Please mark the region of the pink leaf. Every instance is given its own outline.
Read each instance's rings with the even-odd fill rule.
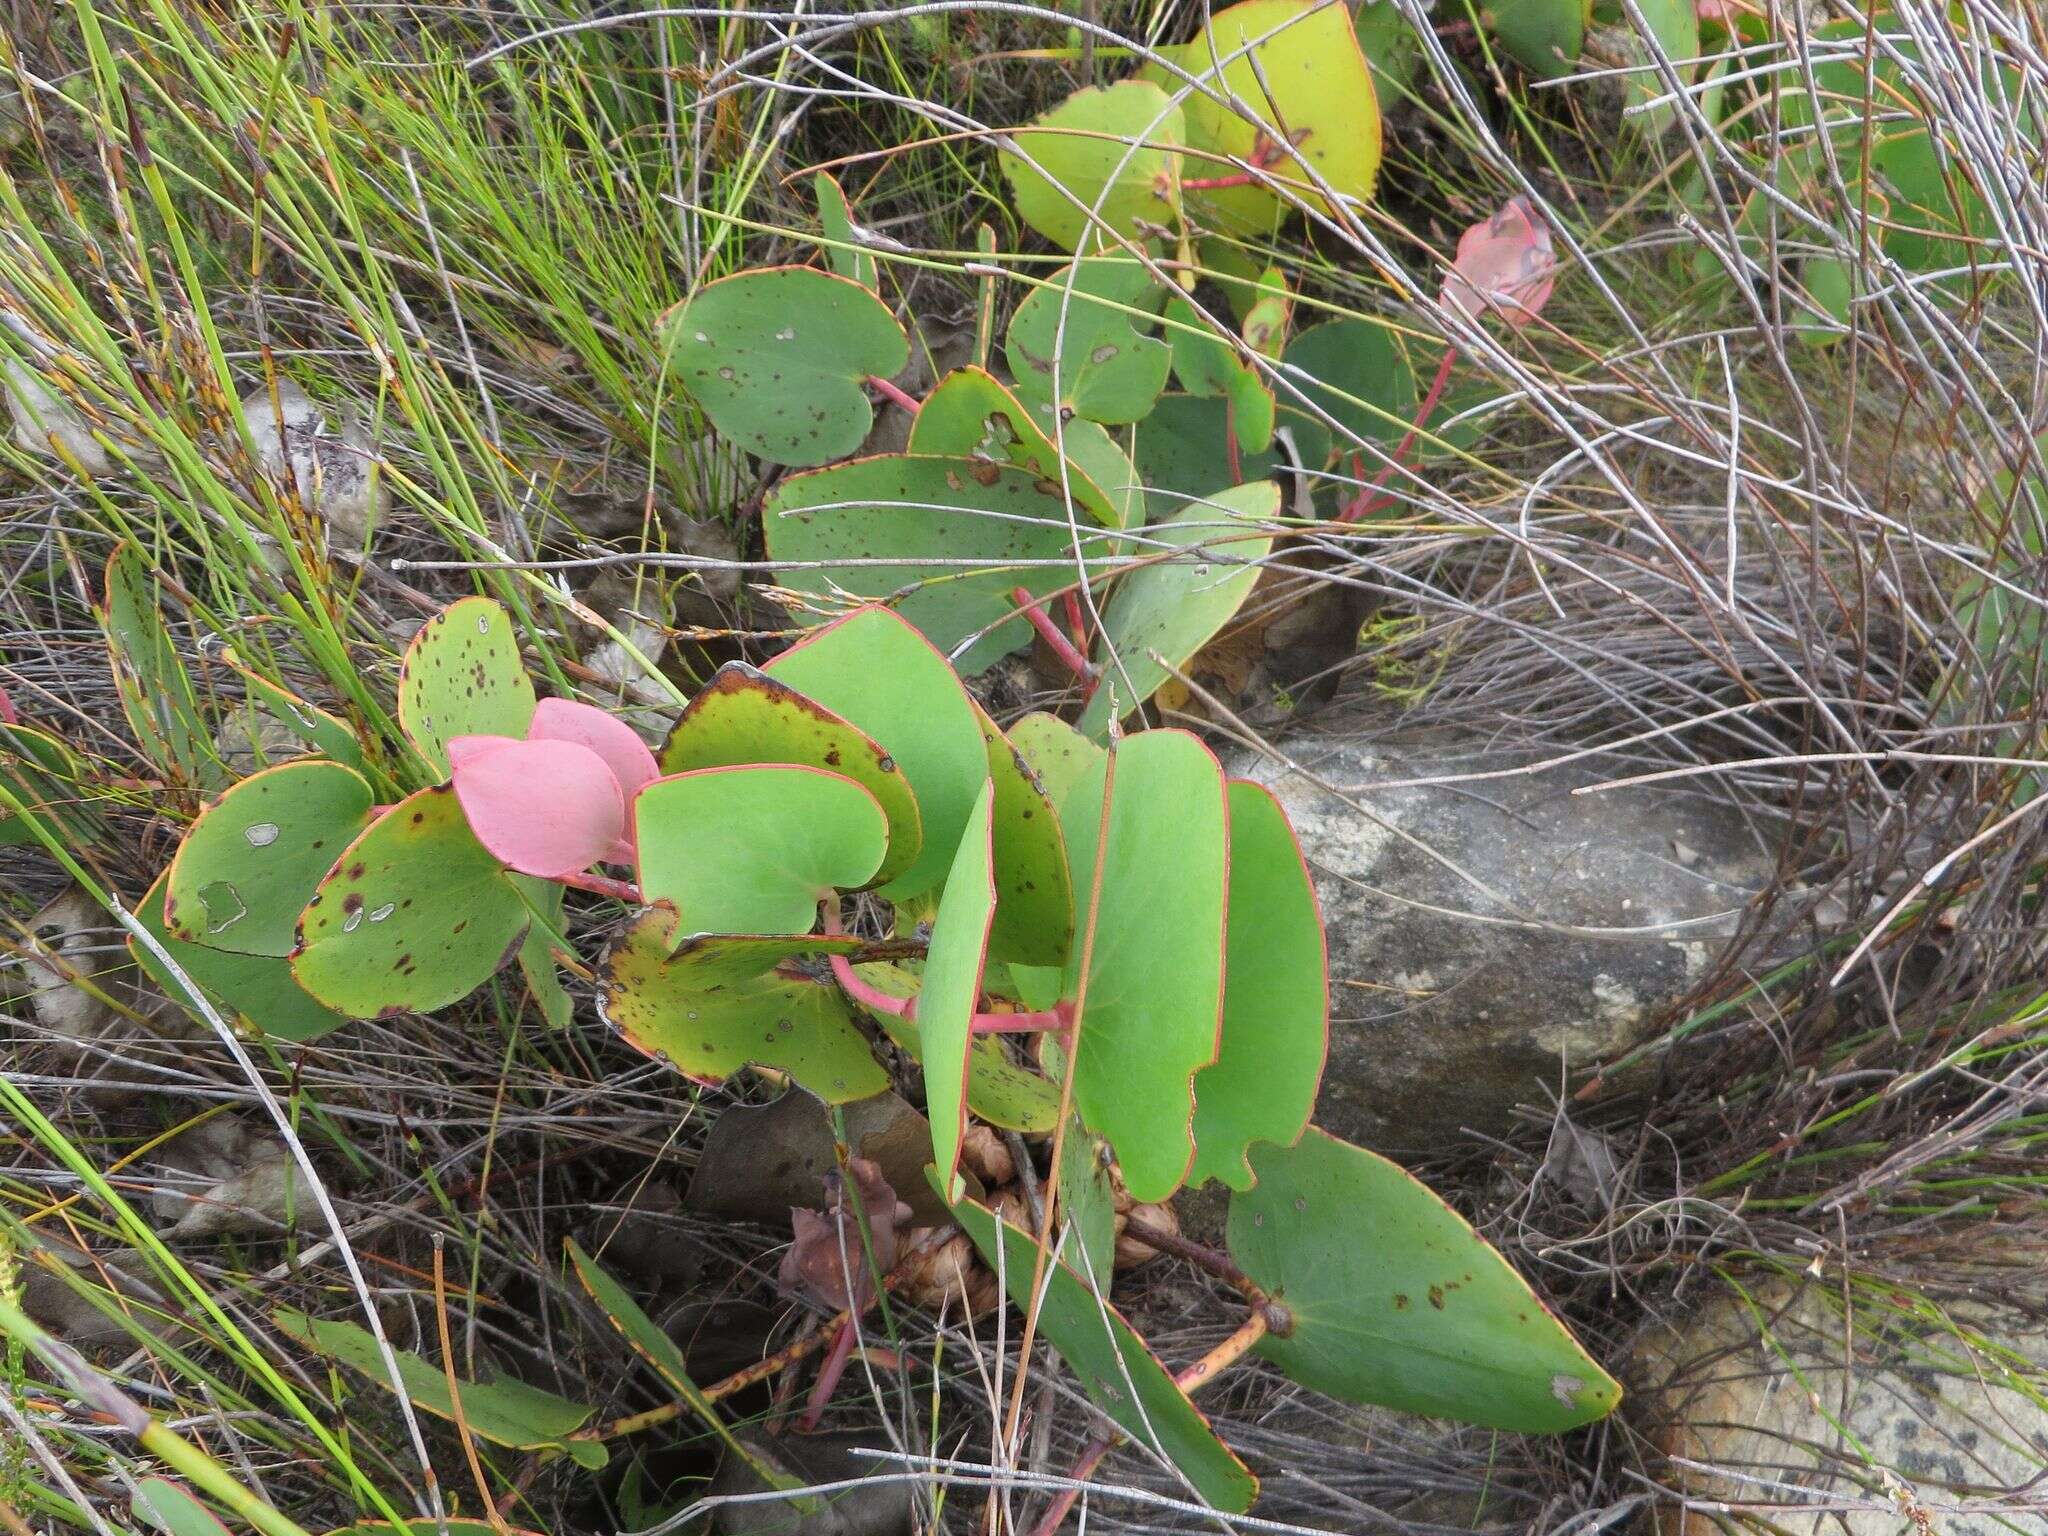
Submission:
[[[495,735],[477,735],[452,738],[447,744],[446,750],[452,769],[461,765],[464,761],[507,745],[517,744],[518,738]]]
[[[0,724],[13,725],[19,724],[19,715],[11,698],[4,687],[0,687]]]
[[[658,767],[651,751],[627,724],[601,709],[572,700],[551,698],[538,702],[527,739],[573,742],[588,748],[604,760],[618,782],[623,801],[629,804],[639,789],[659,775]],[[623,836],[605,853],[604,862],[633,863],[635,855],[631,841]]]
[[[473,832],[486,849],[513,871],[556,880],[607,858],[621,838],[625,822],[624,799],[612,770],[598,754],[577,742],[546,740],[515,741],[487,738],[454,738],[449,747],[454,788]],[[465,742],[481,744],[479,749],[462,748]]]
[[[1516,196],[1490,218],[1467,229],[1460,237],[1456,258],[1442,288],[1441,303],[1457,309],[1476,322],[1490,309],[1498,314],[1517,329],[1530,323],[1546,304],[1555,285],[1558,266],[1547,225],[1526,197]]]

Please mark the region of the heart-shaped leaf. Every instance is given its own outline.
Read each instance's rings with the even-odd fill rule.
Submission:
[[[458,1381],[463,1422],[476,1437],[515,1450],[550,1450],[565,1453],[584,1468],[604,1467],[609,1456],[602,1442],[567,1438],[591,1419],[594,1408],[529,1385],[513,1377],[503,1376],[488,1382]],[[352,1323],[314,1318],[293,1309],[279,1308],[271,1315],[279,1330],[380,1385],[388,1381],[384,1352],[373,1335]],[[418,1407],[438,1417],[453,1421],[455,1401],[442,1366],[405,1351],[392,1350],[407,1397]]]
[[[988,951],[997,960],[1062,967],[1068,956],[1074,925],[1074,901],[1064,840],[1052,798],[1031,767],[977,703],[976,711],[988,753],[988,768],[994,788],[993,824],[995,877],[999,896]]]
[[[909,363],[909,343],[902,326],[869,288],[837,275],[799,266],[744,271],[707,284],[662,319],[661,328],[669,366],[721,433],[762,458],[790,466],[814,466],[842,458],[858,449],[872,425],[873,411],[864,387],[868,377],[893,378]]]
[[[1017,586],[1039,595],[1074,581],[1072,531],[1057,482],[1020,468],[979,459],[892,455],[858,460],[784,479],[762,509],[768,550],[775,560],[823,564],[786,571],[783,585],[828,599],[843,594],[892,599],[892,606],[950,656],[961,674],[970,676],[1029,643],[1030,631],[1010,594]],[[1093,540],[1083,552],[1101,552]]]
[[[855,235],[850,204],[839,182],[828,173],[820,172],[813,177],[813,189],[817,201],[821,226],[826,239],[834,243],[826,251],[828,263],[835,274],[873,291],[879,291],[878,267],[874,255],[861,247]]]
[[[362,747],[353,729],[342,719],[312,705],[288,689],[240,663],[231,652],[224,657],[241,679],[248,695],[303,742],[308,750],[358,770],[364,766]]]
[[[1136,708],[1228,623],[1252,588],[1272,543],[1272,533],[1249,531],[1278,514],[1279,487],[1269,481],[1225,490],[1148,529],[1154,551],[1162,547],[1186,551],[1122,574],[1104,612],[1103,627],[1112,660],[1077,727],[1086,734],[1102,735],[1111,722]]]
[[[965,367],[948,374],[924,400],[912,425],[908,446],[911,454],[985,459],[1026,469],[1037,477],[1059,483],[1061,457],[1051,437],[1038,424],[1029,408],[991,375],[979,368]],[[1121,507],[1072,458],[1073,447],[1070,443],[1066,485],[1076,506],[1102,526],[1122,526]]]
[[[1083,88],[1012,136],[1016,147],[1001,158],[1004,172],[1012,187],[1018,214],[1025,223],[1065,250],[1113,248],[1120,240],[1153,241],[1180,224],[1179,149],[1183,141],[1182,109],[1156,84],[1128,79],[1105,88]]]
[[[453,788],[475,838],[506,868],[545,880],[558,880],[622,852],[627,810],[619,782],[601,756],[577,742],[462,736],[448,742]]]
[[[1184,298],[1170,301],[1166,313],[1174,376],[1190,395],[1223,398],[1229,407],[1228,429],[1236,433],[1241,450],[1259,453],[1270,447],[1275,424],[1276,398],[1256,367],[1241,355],[1233,341],[1217,334]]]
[[[958,1161],[965,1120],[972,1021],[979,1003],[990,928],[996,909],[991,823],[994,785],[985,781],[948,875],[932,931],[916,1010],[936,1171],[942,1195],[949,1203],[961,1196]]]
[[[888,847],[888,822],[874,796],[851,778],[824,770],[786,764],[758,764],[693,771],[659,778],[643,788],[632,807],[640,886],[645,901],[666,904],[676,912],[676,937],[705,933],[767,934],[808,932],[816,920],[818,903],[837,890],[862,888],[872,880]]]
[[[1151,1448],[1186,1476],[1205,1502],[1224,1513],[1243,1513],[1256,1497],[1258,1482],[1240,1460],[1216,1437],[1205,1418],[1140,1337],[1089,1281],[1063,1262],[1049,1258],[1044,1266],[1042,1299],[1031,1292],[1038,1254],[1033,1236],[999,1220],[984,1207],[964,1201],[954,1206],[954,1215],[990,1267],[1004,1275],[1013,1302],[1027,1310],[1036,1305],[1039,1330],[1076,1377],[1092,1403],[1131,1438]]]
[[[1494,1249],[1420,1182],[1382,1157],[1311,1128],[1291,1149],[1259,1144],[1249,1158],[1257,1184],[1230,1199],[1227,1245],[1247,1274],[1294,1315],[1291,1335],[1263,1339],[1258,1350],[1302,1384],[1345,1400],[1532,1434],[1563,1431],[1605,1416],[1620,1400],[1620,1390]]]
[[[572,1238],[564,1238],[564,1247],[579,1282],[640,1358],[654,1369],[665,1384],[725,1446],[728,1453],[745,1462],[770,1488],[791,1489],[799,1486],[797,1479],[770,1466],[733,1435],[715,1406],[690,1377],[683,1353],[667,1332],[654,1321],[617,1280],[601,1268]]]
[[[827,1103],[845,1103],[882,1093],[889,1085],[837,989],[770,970],[740,976],[743,939],[696,952],[716,964],[669,961],[672,916],[657,909],[635,920],[615,944],[605,963],[600,996],[604,1017],[634,1047],[669,1064],[691,1080],[713,1086],[748,1065],[779,1069]]]
[[[293,972],[309,994],[353,1018],[404,1010],[429,1012],[460,1000],[497,972],[516,953],[530,923],[530,910],[499,862],[476,839],[451,788],[439,786],[413,794],[377,818],[343,853],[314,893],[299,920]]]
[[[100,617],[107,641],[115,689],[138,746],[159,770],[177,784],[205,788],[217,786],[223,775],[202,722],[192,681],[178,653],[161,611],[157,577],[135,544],[125,541],[117,546],[106,566],[104,596]]]
[[[397,692],[400,729],[438,776],[449,772],[448,741],[459,736],[499,736],[524,739],[536,709],[534,689],[521,658],[509,614],[495,600],[473,597],[459,600],[427,620],[411,642],[402,661]]]
[[[1188,1181],[1195,1186],[1216,1178],[1235,1190],[1249,1188],[1252,1178],[1245,1151],[1256,1140],[1291,1146],[1310,1122],[1327,1050],[1328,992],[1324,931],[1312,881],[1283,808],[1267,789],[1246,780],[1229,783],[1229,887],[1222,1044],[1218,1061],[1195,1076],[1195,1162]]]
[[[1534,76],[1545,79],[1561,78],[1572,73],[1583,47],[1589,7],[1588,0],[1495,0],[1482,12],[1505,51]]]
[[[1124,738],[1072,792],[1062,807],[1076,892],[1086,913],[1100,855],[1101,887],[1093,940],[1078,938],[1067,968],[1064,995],[1085,1000],[1075,1035],[1072,1093],[1086,1123],[1111,1142],[1133,1198],[1146,1203],[1165,1200],[1180,1186],[1193,1160],[1194,1074],[1218,1059],[1222,1005],[1228,821],[1222,771],[1214,756],[1192,734],[1156,729]],[[1088,956],[1085,995],[1079,970]]]
[[[816,631],[766,664],[766,672],[846,719],[873,739],[902,770],[915,794],[923,822],[924,844],[911,868],[879,890],[893,901],[921,895],[941,883],[988,770],[986,753],[974,707],[951,667],[916,628],[888,609],[870,605]]]
[[[889,825],[889,849],[874,879],[878,884],[894,880],[913,864],[923,845],[922,819],[906,774],[873,739],[830,710],[772,676],[738,661],[722,666],[679,716],[659,755],[660,771],[670,775],[699,769],[782,762],[846,775],[867,790],[882,808]]]
[[[316,1040],[349,1022],[345,1016],[321,1005],[299,986],[286,958],[239,954],[185,942],[172,933],[162,919],[168,875],[160,877],[134,909],[136,918],[164,948],[181,971],[221,1006],[226,1014],[273,1038],[299,1044]],[[142,970],[177,1004],[189,1007],[185,992],[147,947],[130,937],[129,951]]]
[[[1054,715],[1036,711],[1015,722],[1007,734],[1009,744],[1032,772],[1056,808],[1063,806],[1074,785],[1100,766],[1106,749]]]
[[[1265,165],[1271,178],[1291,189],[1290,202],[1260,184],[1186,191],[1191,216],[1231,233],[1263,237],[1272,233],[1296,203],[1327,213],[1330,205],[1318,186],[1364,203],[1372,194],[1381,155],[1381,120],[1371,75],[1357,41],[1348,9],[1318,0],[1247,0],[1215,14],[1203,32],[1183,47],[1160,51],[1198,82],[1184,103],[1188,144],[1220,158],[1190,157],[1183,178],[1221,178],[1233,173],[1233,161]],[[1186,89],[1178,76],[1152,63],[1138,73],[1172,91]],[[1316,169],[1313,181],[1297,160],[1297,155]]]
[[[1165,385],[1171,354],[1164,342],[1145,334],[1165,296],[1141,263],[1118,256],[1091,256],[1062,269],[1028,295],[1013,315],[1006,337],[1006,353],[1018,396],[1033,406],[1050,403],[1098,423],[1119,424],[1142,420]]]
[[[188,831],[171,866],[166,906],[171,931],[183,942],[242,954],[285,957],[294,950],[299,913],[331,866],[367,826],[374,800],[370,785],[355,771],[334,761],[298,760],[262,770],[236,784],[200,814]]]

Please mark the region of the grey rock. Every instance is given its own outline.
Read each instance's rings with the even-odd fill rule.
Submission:
[[[1658,1331],[1637,1348],[1637,1372],[1645,1385],[1634,1413],[1667,1461],[1664,1478],[1674,1496],[1661,1512],[1664,1536],[1716,1536],[1729,1525],[1682,1501],[1715,1505],[1746,1530],[1752,1517],[1787,1536],[1902,1536],[1920,1530],[1948,1536],[1996,1536],[2048,1527],[2048,1417],[2037,1388],[2048,1360],[2048,1335],[2038,1321],[1976,1303],[1947,1306],[1947,1323],[1889,1307],[1874,1291],[1859,1287],[1855,1309],[1845,1318],[1838,1286],[1772,1281],[1741,1297],[1726,1293],[1710,1300],[1688,1320]]]
[[[1708,970],[1773,866],[1766,837],[1732,810],[1671,784],[1572,796],[1572,789],[1641,770],[1592,758],[1541,773],[1398,788],[1381,785],[1526,767],[1528,760],[1445,734],[1389,738],[1379,717],[1354,710],[1321,715],[1312,734],[1282,744],[1288,760],[1239,752],[1230,770],[1268,785],[1284,803],[1314,873],[1328,934],[1332,1009],[1330,1055],[1316,1121],[1339,1135],[1393,1152],[1443,1148],[1469,1129],[1496,1134],[1512,1123],[1518,1105],[1552,1105],[1566,1073],[1612,1060],[1647,1038]]]
[[[260,468],[267,477],[294,485],[306,508],[321,520],[332,537],[347,549],[362,550],[374,526],[381,522],[388,507],[388,492],[378,468],[375,447],[367,428],[352,416],[332,417],[295,384],[279,380],[274,403],[268,385],[252,389],[241,402],[244,422]]]

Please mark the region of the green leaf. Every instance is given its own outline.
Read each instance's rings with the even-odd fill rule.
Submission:
[[[1215,1435],[1207,1421],[1145,1343],[1090,1282],[1065,1263],[1049,1258],[1045,1264],[1043,1299],[1037,1306],[1038,1329],[1074,1374],[1092,1403],[1127,1435],[1154,1450],[1185,1475],[1205,1502],[1224,1513],[1243,1513],[1257,1493],[1257,1480]],[[1028,1310],[1038,1301],[1031,1289],[1038,1253],[1033,1237],[971,1202],[960,1202],[953,1212],[987,1263],[1005,1276],[1012,1301]]]
[[[1559,1432],[1599,1419],[1615,1407],[1621,1390],[1587,1355],[1500,1255],[1421,1183],[1384,1158],[1312,1128],[1292,1149],[1261,1145],[1250,1156],[1258,1184],[1230,1199],[1228,1250],[1251,1278],[1294,1314],[1292,1335],[1263,1339],[1258,1349],[1297,1382],[1345,1400],[1521,1432]]]
[[[821,769],[851,778],[871,794],[883,810],[889,826],[888,850],[874,880],[886,884],[912,866],[923,846],[922,818],[908,779],[892,758],[870,737],[838,715],[779,680],[740,661],[725,664],[686,706],[657,757],[663,774],[748,764],[784,763]]]
[[[923,821],[924,844],[912,867],[879,890],[892,901],[920,895],[938,886],[957,846],[987,770],[986,751],[972,703],[951,667],[916,628],[891,611],[870,605],[811,634],[767,664],[766,672],[845,718],[873,738],[903,771],[915,794]]]
[[[1053,715],[1037,711],[1018,720],[1008,731],[1008,742],[1042,786],[1056,808],[1063,805],[1073,786],[1101,763],[1105,749]]]
[[[565,888],[556,883],[522,875],[508,874],[511,883],[522,893],[534,914],[517,955],[519,969],[535,1002],[551,1029],[564,1030],[573,1020],[574,1004],[561,981],[553,951],[563,938]]]
[[[657,779],[642,787],[631,808],[642,898],[674,908],[677,937],[701,933],[807,933],[816,921],[818,903],[836,890],[861,888],[872,880],[888,847],[888,824],[876,798],[852,778],[820,769],[779,763],[695,770]]]
[[[1216,14],[1191,43],[1159,52],[1197,79],[1185,102],[1187,142],[1209,156],[1190,156],[1187,163],[1202,178],[1232,175],[1232,160],[1254,162],[1263,138],[1270,143],[1292,135],[1297,153],[1338,196],[1367,202],[1372,194],[1381,155],[1381,122],[1374,84],[1345,7],[1316,0],[1246,0]],[[1188,191],[1191,212],[1202,222],[1239,235],[1269,236],[1290,213],[1292,205],[1261,185]],[[1284,151],[1270,161],[1270,176],[1294,188],[1294,199],[1326,215],[1331,205],[1294,156]],[[1178,77],[1155,62],[1138,73],[1175,92],[1188,89]]]
[[[447,741],[462,735],[494,735],[524,739],[535,709],[535,693],[521,657],[509,614],[494,600],[473,596],[453,603],[426,621],[409,645],[402,662],[397,692],[399,725],[437,776],[448,775]]]
[[[845,594],[892,601],[897,611],[948,654],[963,676],[980,671],[1029,642],[1030,630],[1009,594],[1019,585],[1036,596],[1075,580],[1070,526],[1058,482],[1021,468],[978,459],[888,454],[789,477],[778,485],[762,510],[769,556],[778,561],[823,562],[822,568],[791,569],[781,575],[784,587],[828,599]]]
[[[996,910],[991,823],[994,785],[985,781],[951,867],[932,932],[916,1009],[936,1170],[942,1196],[948,1203],[960,1198],[959,1151],[964,1129],[972,1023],[980,998],[991,924]]]
[[[327,1532],[324,1536],[500,1536],[499,1528],[486,1521],[450,1517],[444,1522],[428,1518],[417,1519],[398,1524],[381,1521],[362,1522]],[[510,1526],[508,1536],[537,1536],[537,1533]]]
[[[1416,100],[1414,87],[1422,68],[1422,48],[1411,24],[1397,6],[1386,0],[1364,0],[1354,15],[1354,33],[1370,69],[1379,101]]]
[[[1695,0],[1637,0],[1649,33],[1672,62],[1680,79],[1688,81],[1700,55],[1700,32]],[[1640,67],[1626,76],[1629,104],[1638,107],[1670,93],[1663,75],[1651,61],[1646,48],[1638,62]],[[1675,121],[1678,106],[1669,102],[1623,118],[1633,130],[1655,138]]]
[[[1258,453],[1271,447],[1277,401],[1256,367],[1240,355],[1235,339],[1218,335],[1184,298],[1170,301],[1166,319],[1177,324],[1168,327],[1175,377],[1190,395],[1222,398],[1229,404],[1229,430],[1235,431],[1242,451]]]
[[[1120,575],[1103,616],[1104,635],[1114,661],[1106,663],[1103,678],[1077,725],[1084,734],[1103,735],[1112,720],[1131,713],[1179,668],[1223,629],[1250,593],[1272,544],[1271,532],[1236,534],[1236,524],[1250,529],[1278,514],[1279,488],[1269,480],[1220,492],[1148,530],[1154,542],[1146,552],[1166,546],[1187,551]]]
[[[1338,427],[1337,452],[1341,459],[1350,440],[1391,444],[1404,436],[1415,414],[1417,398],[1414,373],[1391,328],[1364,319],[1344,318],[1305,329],[1287,347],[1284,360],[1288,382],[1301,391],[1306,407],[1324,444],[1332,442],[1332,432],[1321,416],[1325,415]],[[1310,443],[1296,436],[1310,469],[1320,468],[1328,457],[1328,449],[1316,455]],[[1292,391],[1283,391],[1283,399],[1294,402]]]
[[[1233,474],[1227,449],[1228,418],[1223,400],[1172,393],[1161,396],[1152,414],[1132,431],[1137,474],[1147,490],[1149,512],[1155,520],[1171,518],[1228,486],[1267,483],[1285,462],[1277,444],[1263,452],[1240,451],[1237,474]],[[1282,410],[1275,420],[1300,432],[1307,419]],[[1308,462],[1310,470],[1322,468],[1319,459]]]
[[[716,1408],[689,1376],[685,1356],[669,1335],[644,1310],[615,1278],[602,1269],[571,1237],[563,1242],[579,1282],[633,1349],[660,1376],[666,1386],[720,1439],[727,1451],[750,1467],[769,1487],[787,1490],[800,1486],[796,1479],[767,1464],[733,1434]],[[806,1500],[806,1513],[815,1513],[816,1500]]]
[[[308,749],[341,764],[360,770],[364,763],[362,747],[353,729],[339,717],[313,706],[298,695],[240,663],[231,652],[224,657],[241,679],[250,698],[300,739]]]
[[[1077,939],[1063,994],[1086,999],[1076,1034],[1072,1092],[1086,1123],[1112,1144],[1132,1198],[1147,1203],[1166,1199],[1180,1186],[1193,1159],[1194,1074],[1218,1059],[1225,929],[1227,818],[1223,774],[1213,754],[1184,731],[1155,729],[1123,739],[1062,805],[1074,879],[1085,912],[1095,877],[1104,795],[1108,796],[1107,841],[1101,852],[1101,893],[1093,942]],[[1084,995],[1080,971],[1083,955],[1090,957]]]
[[[1003,155],[1002,168],[1011,185],[1019,218],[1057,245],[1071,253],[1083,246],[1102,251],[1127,238],[1144,244],[1180,222],[1179,147],[1183,141],[1183,111],[1155,84],[1127,79],[1105,88],[1083,88],[1012,136],[1016,149]]]
[[[1286,814],[1275,797],[1261,785],[1234,779],[1229,785],[1229,882],[1222,1045],[1218,1061],[1196,1075],[1195,1160],[1188,1182],[1198,1185],[1213,1178],[1242,1191],[1253,1182],[1245,1151],[1255,1140],[1290,1146],[1302,1135],[1313,1110],[1327,1050],[1328,992],[1324,931],[1312,881]]]
[[[1128,528],[1144,522],[1145,508],[1144,487],[1131,460],[1109,429],[1097,422],[1077,416],[1066,422],[1059,433],[1070,464],[1088,477],[1109,500],[1111,511],[1110,527]],[[1050,438],[1053,430],[1052,411],[1048,402],[1030,408],[1041,432]]]
[[[277,957],[240,954],[189,943],[172,934],[162,920],[168,874],[158,878],[135,909],[135,916],[190,979],[214,999],[228,1015],[240,1018],[246,1025],[273,1038],[300,1044],[319,1039],[349,1022],[345,1016],[321,1005],[298,984],[288,960]],[[154,955],[131,936],[127,944],[135,961],[174,1002],[186,1007],[186,995]]]
[[[157,575],[132,541],[118,544],[106,565],[104,599],[100,619],[107,641],[115,690],[139,748],[156,768],[176,784],[211,788],[223,777],[202,720],[190,676],[179,656],[161,612]]]
[[[1259,278],[1258,295],[1248,307],[1242,319],[1242,339],[1254,353],[1269,360],[1278,360],[1285,350],[1292,316],[1293,299],[1284,274],[1278,267],[1268,267]]]
[[[1018,396],[1033,406],[1052,402],[1084,418],[1109,425],[1133,422],[1146,416],[1165,384],[1171,356],[1166,344],[1141,332],[1153,326],[1152,316],[1165,297],[1143,264],[1116,256],[1090,256],[1064,268],[1030,292],[1013,315],[1006,337],[1006,353]]]
[[[1018,466],[1040,478],[1059,483],[1061,457],[1052,439],[1018,398],[984,369],[967,367],[950,372],[924,400],[913,422],[908,444],[910,454],[986,459]],[[1066,483],[1076,505],[1103,526],[1122,527],[1121,502],[1116,501],[1069,457]]]
[[[594,1408],[529,1385],[512,1377],[501,1377],[488,1382],[458,1382],[463,1421],[476,1437],[514,1450],[559,1450],[587,1469],[604,1467],[609,1456],[602,1442],[567,1439],[594,1416]],[[355,1371],[381,1387],[388,1381],[384,1360],[373,1334],[349,1322],[314,1319],[294,1309],[278,1308],[272,1318],[281,1331]],[[405,1393],[416,1407],[452,1422],[454,1401],[443,1368],[406,1351],[394,1351]]]
[[[987,748],[989,772],[994,786],[994,855],[998,902],[989,947],[992,958],[1048,966],[1063,966],[1069,952],[1074,924],[1074,900],[1064,840],[1052,799],[1032,768],[977,703],[976,712]]]
[[[148,1477],[137,1482],[133,1510],[136,1516],[169,1536],[228,1536],[228,1529],[208,1508],[183,1486],[159,1477]]]
[[[842,458],[858,449],[872,427],[873,411],[863,385],[869,377],[894,378],[909,362],[909,343],[902,327],[874,293],[856,281],[808,268],[784,267],[744,271],[706,285],[662,319],[661,329],[669,367],[722,434],[759,456],[787,466],[814,466]]]
[[[838,181],[828,173],[820,172],[813,177],[813,187],[818,206],[821,225],[826,239],[836,243],[827,249],[827,260],[834,274],[874,291],[879,292],[878,266],[873,254],[861,248],[855,236],[850,204]]]
[[[656,909],[631,923],[604,962],[600,999],[603,1016],[637,1050],[666,1062],[694,1081],[714,1086],[749,1064],[781,1070],[827,1103],[846,1103],[882,1092],[889,1084],[836,988],[770,971],[739,977],[735,956],[745,950],[724,944],[705,951],[723,971],[687,961],[670,963],[670,916]]]
[[[314,997],[354,1018],[407,1010],[429,1012],[459,1001],[497,972],[517,951],[530,921],[530,911],[496,859],[477,841],[450,786],[418,791],[384,813],[346,850],[316,890],[299,920],[299,946],[291,965],[301,985]]]
[[[85,764],[60,737],[32,727],[0,722],[0,797],[0,822],[0,848],[37,842],[27,818],[12,808],[9,798],[20,803],[28,813],[46,824],[76,850],[90,845],[94,835],[92,823],[80,808]]]
[[[186,835],[171,866],[166,908],[172,929],[181,941],[248,955],[288,956],[295,946],[297,917],[323,877],[366,826],[375,800],[371,788],[355,770],[328,760],[299,760],[264,769],[234,785],[200,814]]]
[[[1533,75],[1543,79],[1561,78],[1572,73],[1582,51],[1587,19],[1588,0],[1492,0],[1480,13],[1481,19],[1490,26],[1503,49]]]
[[[1116,1236],[1115,1192],[1108,1173],[1104,1143],[1076,1120],[1070,1122],[1061,1145],[1061,1158],[1057,1172],[1058,1206],[1072,1230],[1067,1252],[1078,1257],[1077,1269],[1105,1297],[1113,1285]]]

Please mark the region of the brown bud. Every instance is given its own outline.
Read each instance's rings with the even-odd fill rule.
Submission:
[[[1000,1298],[995,1274],[982,1265],[968,1235],[956,1230],[941,1240],[928,1229],[918,1234],[923,1240],[911,1259],[897,1292],[911,1305],[927,1311],[958,1317],[964,1305],[968,1317],[979,1317],[994,1309]]]
[[[962,1165],[989,1188],[1010,1184],[1016,1174],[1015,1160],[1000,1133],[984,1124],[970,1125],[961,1141],[960,1154]]]
[[[807,1295],[829,1309],[864,1308],[872,1299],[872,1282],[859,1224],[845,1198],[842,1179],[836,1171],[825,1178],[828,1210],[791,1209],[793,1241],[784,1254],[778,1274],[779,1287],[786,1296]],[[898,1200],[875,1162],[853,1157],[846,1164],[853,1176],[872,1245],[875,1266],[885,1273],[895,1265],[900,1224],[911,1215],[911,1208]]]
[[[1116,1222],[1117,1236],[1114,1257],[1114,1268],[1118,1270],[1134,1269],[1159,1257],[1159,1252],[1128,1231],[1129,1222],[1134,1219],[1137,1223],[1177,1236],[1181,1230],[1177,1216],[1170,1203],[1132,1205],[1126,1215],[1119,1215]]]

